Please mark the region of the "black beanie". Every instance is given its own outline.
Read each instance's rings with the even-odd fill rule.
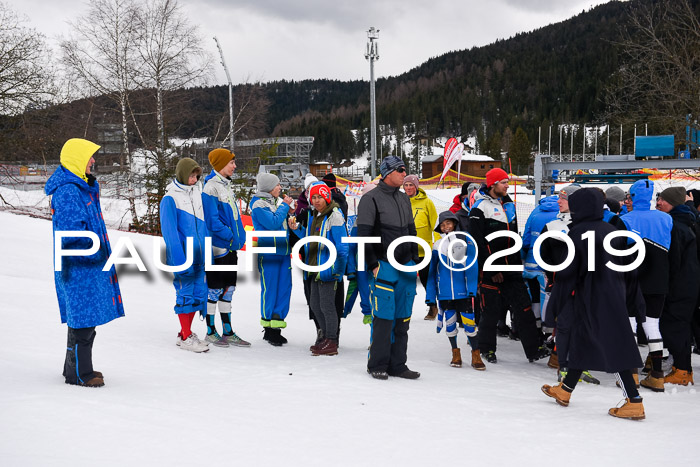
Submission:
[[[325,175],[324,176],[322,180],[329,188],[335,188],[336,186],[336,177],[333,173],[329,173]]]

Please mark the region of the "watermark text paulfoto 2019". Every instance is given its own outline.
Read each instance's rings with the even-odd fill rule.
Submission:
[[[539,235],[533,246],[533,252],[536,263],[544,270],[555,272],[563,270],[574,261],[574,244],[568,235],[560,231],[552,231]],[[291,250],[292,261],[295,266],[307,272],[320,272],[332,266],[337,258],[337,251],[334,244],[327,238],[318,236],[308,236],[297,242]],[[286,237],[286,231],[248,231],[246,235],[246,251],[241,253],[244,261],[237,265],[214,265],[213,261],[211,236],[204,239],[205,271],[253,271],[253,254],[272,254],[276,252],[276,247],[257,246],[257,239],[265,238]],[[92,256],[100,250],[100,239],[95,233],[87,231],[56,231],[54,239],[54,271],[62,271],[62,258],[76,256]],[[636,259],[628,264],[618,264],[608,261],[604,266],[619,272],[632,271],[641,265],[645,256],[645,247],[642,238],[634,232],[621,230],[609,234],[604,238],[603,247],[610,255],[617,257],[636,255]],[[448,252],[449,264],[440,255],[440,260],[445,266],[454,271],[466,270],[474,265],[478,257],[478,244],[471,235],[463,232],[452,232],[447,237],[453,246]],[[115,265],[133,265],[143,272],[147,272],[147,268],[130,238],[122,237],[113,245],[112,252],[105,263],[102,271],[108,271]],[[499,231],[484,237],[489,242],[500,237],[508,237],[515,243],[510,248],[489,255],[483,266],[483,271],[514,272],[523,272],[523,265],[493,265],[497,259],[519,252],[522,248],[522,239],[517,233],[510,231]],[[426,254],[418,264],[404,265],[397,262],[394,253],[396,248],[403,243],[411,242],[422,246],[425,251],[430,251],[432,247],[424,240],[415,236],[404,236],[393,241],[388,247],[387,258],[390,264],[399,271],[414,272],[420,270],[429,264],[432,255]],[[153,237],[152,259],[156,268],[162,271],[175,273],[187,270],[193,264],[194,238],[187,237],[185,246],[186,258],[182,265],[167,265],[162,263],[160,254],[163,241],[161,237]],[[567,250],[566,260],[559,264],[548,264],[541,257],[541,244],[551,237],[565,243]],[[306,243],[319,242],[330,251],[327,259],[322,265],[310,266],[300,260],[299,251]],[[381,243],[381,237],[344,237],[343,243],[358,244],[358,270],[365,271],[364,244]],[[580,238],[588,242],[588,254],[586,259],[589,271],[595,271],[596,244],[594,232],[586,232]],[[92,246],[86,249],[64,248],[63,239],[87,238],[92,241]],[[627,237],[631,242],[628,249],[622,250],[614,249],[611,242],[617,237]],[[455,247],[472,252],[457,259],[454,254]],[[123,249],[128,250],[128,256],[120,256]]]

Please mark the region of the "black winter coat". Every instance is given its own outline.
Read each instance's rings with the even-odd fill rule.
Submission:
[[[673,227],[671,233],[671,243],[669,251],[670,274],[669,292],[666,299],[665,307],[672,310],[676,310],[678,314],[682,313],[691,316],[698,298],[700,287],[700,265],[698,261],[697,242],[694,215],[687,205],[679,205],[672,209],[669,213],[673,219]]]
[[[557,331],[569,336],[563,348],[557,343],[560,360],[568,361],[569,368],[615,372],[641,367],[642,362],[627,315],[625,278],[623,273],[614,271],[605,265],[609,261],[614,261],[614,257],[603,250],[604,237],[618,229],[603,221],[603,198],[597,189],[581,189],[570,195],[569,204],[572,217],[569,234],[575,247],[575,260],[557,275],[548,307],[557,314]],[[588,241],[581,238],[583,234],[590,231],[594,232],[595,246],[595,271],[588,272]],[[614,240],[611,245],[618,249],[626,249],[626,242],[623,236]]]

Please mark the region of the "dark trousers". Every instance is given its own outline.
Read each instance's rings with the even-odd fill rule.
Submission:
[[[94,372],[92,362],[92,350],[94,339],[96,335],[95,327],[85,328],[72,328],[68,327],[67,348],[63,374],[67,384],[83,384],[88,381],[94,376]]]
[[[673,366],[678,369],[688,371],[692,371],[691,361],[692,329],[691,329],[694,310],[692,306],[682,306],[679,302],[678,306],[668,306],[664,310],[660,320],[660,329],[665,347],[667,347],[674,360]]]
[[[700,349],[700,297],[698,303],[695,309],[692,324],[691,323],[692,329],[692,333],[694,337],[695,343],[695,347]]]
[[[428,282],[430,265],[428,264],[427,266],[420,270],[418,272],[419,279],[425,291]]]
[[[479,347],[482,352],[496,351],[496,337],[497,325],[502,308],[510,308],[513,323],[521,341],[526,356],[530,358],[535,355],[539,346],[540,340],[535,318],[532,309],[529,295],[522,277],[519,273],[503,273],[504,279],[503,283],[493,283],[490,278],[484,278],[480,285],[480,292],[482,303],[479,325]]]
[[[397,375],[408,369],[406,365],[407,357],[408,332],[409,328],[410,318],[401,318],[393,320],[382,319],[375,316],[372,323],[371,342],[369,354],[368,367],[368,371],[386,371],[391,375]]]

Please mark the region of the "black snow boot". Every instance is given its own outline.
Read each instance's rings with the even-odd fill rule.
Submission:
[[[288,341],[281,335],[281,330],[277,328],[264,328],[264,334],[263,339],[267,341],[274,346],[281,346]]]

